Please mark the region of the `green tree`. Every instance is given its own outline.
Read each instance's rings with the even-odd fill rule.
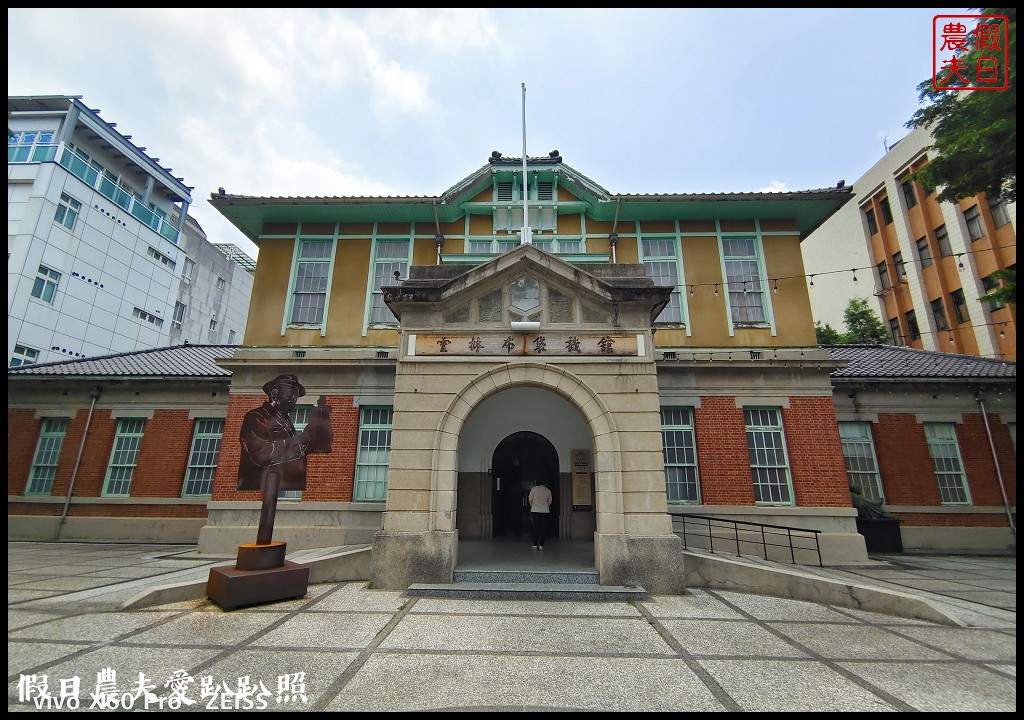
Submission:
[[[914,178],[930,189],[942,187],[937,199],[952,202],[984,192],[991,199],[1002,196],[1013,202],[1016,196],[1016,8],[973,8],[982,15],[1005,15],[1008,22],[993,21],[1002,27],[1001,37],[1008,51],[1009,80],[1007,89],[997,91],[937,90],[931,77],[918,85],[919,98],[923,106],[914,113],[906,127],[930,129],[934,142],[929,162],[914,174]],[[977,86],[977,59],[983,55],[996,55],[992,51],[978,48],[978,35],[972,32],[957,58],[964,67],[939,73],[938,83],[945,87]]]
[[[1015,281],[1016,272],[1014,268],[994,271],[991,276],[998,280],[1002,280],[1002,286],[994,290],[979,298],[980,301],[986,302],[993,301],[1006,303],[1015,306],[1016,302]]]
[[[828,323],[822,325],[820,321],[815,322],[815,330],[816,340],[819,345],[829,345],[842,344],[842,335]]]
[[[875,311],[870,308],[866,299],[860,298],[852,298],[844,311],[844,319],[847,331],[842,334],[828,323],[822,325],[820,321],[815,322],[815,331],[817,342],[822,345],[839,344],[890,344],[888,333],[881,319]]]

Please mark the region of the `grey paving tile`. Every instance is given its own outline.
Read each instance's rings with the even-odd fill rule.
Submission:
[[[723,706],[680,659],[537,657],[478,655],[397,654],[375,653],[324,710],[331,711],[419,711],[452,709],[469,710],[556,710],[642,712],[690,711],[702,712],[723,710]],[[419,682],[409,683],[411,677],[420,678]]]
[[[61,577],[37,580],[29,583],[20,584],[17,589],[30,590],[51,590],[63,592],[90,589],[112,584],[112,580],[105,578],[94,578],[86,576],[66,577]]]
[[[275,711],[290,710],[310,710],[313,705],[326,699],[324,695],[358,655],[355,651],[350,653],[283,650],[252,650],[246,649],[235,653],[203,669],[199,675],[210,676],[215,683],[227,682],[229,688],[238,686],[238,677],[249,676],[254,684],[261,682],[271,694],[266,700],[267,710]],[[292,697],[279,691],[287,688],[305,689],[305,700],[296,696],[293,702]],[[299,673],[302,673],[301,684],[293,682]],[[285,686],[281,684],[284,675],[290,676],[284,679]]]
[[[763,620],[786,620],[840,622],[851,622],[849,618],[824,605],[801,600],[729,591],[714,590],[714,594],[739,607],[754,617]]]
[[[381,644],[381,648],[462,651],[541,652],[551,654],[601,654],[672,655],[672,650],[650,624],[642,618],[584,618],[462,616],[455,621],[445,616],[414,615],[410,613],[401,620]]]
[[[192,669],[216,655],[220,650],[208,648],[164,648],[157,652],[150,648],[141,648],[116,645],[108,645],[84,653],[77,657],[54,664],[46,669],[51,687],[59,687],[59,679],[80,678],[83,698],[96,689],[97,673],[109,668],[115,670],[117,686],[120,692],[129,692],[139,681],[139,674],[143,673],[148,685],[162,686],[177,672],[183,670],[190,674]],[[88,704],[83,699],[83,708]]]
[[[886,658],[911,660],[950,659],[948,654],[932,650],[912,640],[906,639],[886,630],[869,626],[862,626],[773,622],[771,626],[821,656],[832,659],[865,659]]]
[[[950,665],[941,663],[915,663],[870,662],[866,663],[842,663],[841,666],[921,711],[930,712],[1001,711],[1016,712],[1016,684],[1014,679],[1008,679],[976,666],[960,664],[953,669]]]
[[[8,605],[27,601],[53,597],[63,593],[59,590],[36,590],[8,587]]]
[[[8,675],[15,675],[40,665],[49,663],[89,647],[90,643],[75,644],[69,643],[44,643],[28,641],[13,641],[9,639],[8,644]]]
[[[758,656],[775,657],[808,657],[808,655],[764,629],[749,621],[685,620],[667,619],[662,621],[663,625],[684,648],[693,655],[718,655],[744,657]]]
[[[168,644],[188,646],[200,646],[204,645],[223,646],[241,642],[263,631],[275,622],[285,617],[287,613],[255,613],[249,614],[229,613],[223,612],[191,612],[157,627],[132,636],[129,642],[143,644]]]
[[[685,595],[673,596],[653,596],[651,600],[642,602],[643,607],[655,617],[660,618],[672,618],[743,619],[743,615],[703,590],[699,589],[689,589]]]
[[[866,711],[871,712],[897,711],[896,707],[820,662],[773,660],[703,660],[699,663],[745,711],[772,712]]]
[[[942,648],[959,656],[975,660],[995,662],[1016,660],[1016,638],[997,631],[978,628],[916,627],[904,627],[896,630],[900,634]]]
[[[409,614],[446,613],[463,615],[495,615],[518,616],[550,615],[571,617],[594,616],[610,616],[639,617],[639,611],[629,603],[528,600],[474,600],[470,599],[442,600],[425,598],[417,600]]]
[[[393,614],[382,613],[378,614],[364,613],[360,614],[340,613],[304,613],[291,618],[277,628],[250,643],[252,647],[295,648],[332,648],[347,649],[367,647],[373,639],[392,619]]]
[[[57,619],[8,633],[9,639],[41,639],[92,642],[105,641],[174,616],[170,611],[163,613],[95,613]]]
[[[8,632],[33,624],[47,621],[55,619],[61,616],[50,613],[37,612],[32,610],[28,610],[8,609]]]

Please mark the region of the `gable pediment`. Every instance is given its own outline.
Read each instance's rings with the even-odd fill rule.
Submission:
[[[523,245],[484,264],[465,271],[451,266],[413,266],[408,279],[399,286],[383,288],[385,301],[405,328],[415,328],[481,330],[507,328],[514,322],[538,322],[546,329],[589,327],[647,326],[668,301],[671,288],[658,287],[646,276],[642,265],[596,265],[588,267],[573,265],[532,245]]]

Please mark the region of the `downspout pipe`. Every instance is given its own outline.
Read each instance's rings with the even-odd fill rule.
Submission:
[[[617,262],[616,255],[616,249],[618,240],[617,227],[619,216],[621,198],[616,198],[616,210],[612,230],[609,236],[609,240],[611,252],[611,261],[613,265]]]
[[[59,540],[62,528],[67,516],[77,475],[81,461],[87,436],[89,431],[94,410],[96,403],[101,394],[101,388],[95,385],[90,392],[91,402],[85,426],[79,446],[75,463],[69,485],[60,520],[57,526],[54,538],[55,542]]]
[[[999,484],[1004,502],[1005,509],[1010,530],[1015,538],[1016,530],[1012,510],[1009,502],[1004,480],[1001,471],[1000,466],[985,407],[981,393],[977,392],[975,397],[980,409],[991,451]]]

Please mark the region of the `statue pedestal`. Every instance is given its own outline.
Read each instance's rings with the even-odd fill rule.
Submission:
[[[903,548],[900,530],[900,520],[894,517],[883,517],[879,518],[856,518],[857,532],[864,537],[867,551],[878,553],[903,553]]]
[[[286,544],[282,542],[273,542],[265,545],[253,544],[240,544],[235,567],[219,567],[211,568],[207,585],[207,597],[225,610],[288,599],[301,597],[306,594],[310,569],[308,565],[294,563],[284,559]]]

